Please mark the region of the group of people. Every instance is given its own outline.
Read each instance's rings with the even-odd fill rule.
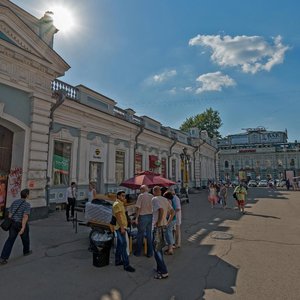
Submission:
[[[210,203],[212,208],[214,208],[217,203],[221,204],[224,209],[226,209],[227,205],[227,202],[228,190],[225,184],[222,184],[210,183],[209,188],[209,192],[208,199]]]
[[[181,210],[180,201],[173,190],[165,190],[159,186],[155,186],[151,194],[147,186],[143,184],[140,188],[141,193],[138,197],[136,204],[136,215],[133,221],[137,226],[137,243],[134,255],[138,257],[142,255],[144,237],[146,237],[147,247],[146,257],[150,257],[154,256],[157,265],[155,279],[164,279],[169,276],[167,267],[164,260],[164,255],[172,255],[175,248],[181,247],[181,235],[180,231],[181,217]],[[115,256],[115,266],[123,265],[124,271],[133,272],[136,270],[130,265],[127,251],[126,230],[129,225],[125,210],[125,192],[120,190],[117,194],[117,199],[113,205],[113,215],[116,219],[115,231],[117,238],[117,242]],[[173,234],[175,228],[175,239]],[[164,250],[167,245],[167,249]]]
[[[221,204],[224,209],[226,209],[227,205],[228,189],[226,185],[222,183],[220,184],[210,183],[209,187],[209,191],[208,200],[210,203],[212,208],[214,208],[217,203]],[[233,197],[235,198],[237,206],[239,211],[244,214],[245,212],[245,203],[247,195],[247,189],[243,183],[244,182],[240,182],[235,188],[233,192]]]

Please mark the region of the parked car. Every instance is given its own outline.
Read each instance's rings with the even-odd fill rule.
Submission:
[[[249,180],[248,185],[248,187],[257,187],[257,182],[254,180]]]
[[[258,187],[267,187],[268,185],[268,181],[266,180],[260,180],[258,184]]]
[[[284,179],[280,180],[277,182],[277,187],[285,187],[286,185],[286,180]]]

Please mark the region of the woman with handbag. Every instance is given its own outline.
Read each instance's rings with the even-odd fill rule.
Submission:
[[[9,230],[9,236],[5,243],[1,254],[0,265],[3,265],[7,263],[13,247],[15,241],[18,235],[20,235],[22,241],[23,247],[23,256],[29,255],[33,252],[30,249],[29,229],[28,222],[31,206],[26,200],[29,195],[29,189],[25,189],[21,191],[21,198],[14,201],[11,205],[9,209],[9,216],[12,220],[12,224]]]

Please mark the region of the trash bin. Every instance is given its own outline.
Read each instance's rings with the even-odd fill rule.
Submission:
[[[106,231],[102,231],[97,229],[93,229],[90,234],[90,248],[93,253],[93,265],[96,267],[101,267],[109,265],[110,253],[111,248],[113,241],[113,234]]]

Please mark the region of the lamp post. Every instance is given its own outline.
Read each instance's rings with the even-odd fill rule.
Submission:
[[[189,177],[188,168],[190,160],[191,159],[189,154],[187,154],[187,151],[188,149],[184,147],[183,150],[184,151],[180,154],[181,162],[181,174],[182,182],[181,185],[183,186],[181,187],[186,189],[188,186],[189,181]]]

